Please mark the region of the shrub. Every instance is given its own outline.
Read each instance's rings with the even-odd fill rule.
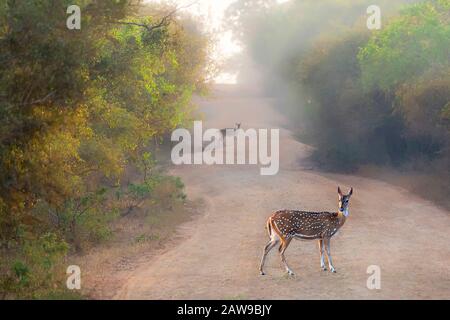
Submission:
[[[2,254],[3,259],[0,262],[0,270],[2,271],[0,277],[0,296],[4,298],[38,298],[43,297],[52,291],[65,291],[65,273],[64,258],[68,249],[67,243],[56,235],[52,233],[46,233],[34,239],[28,239],[17,245],[17,250],[14,254],[6,255],[4,251]]]

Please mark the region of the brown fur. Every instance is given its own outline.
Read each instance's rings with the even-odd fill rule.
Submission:
[[[293,210],[280,210],[274,213],[267,221],[266,225],[271,239],[264,249],[264,253],[261,261],[260,272],[264,274],[263,268],[266,256],[274,246],[280,243],[279,250],[282,260],[289,274],[293,274],[287,264],[284,254],[293,239],[295,238],[307,240],[319,240],[319,249],[321,256],[321,266],[323,270],[327,270],[324,264],[324,250],[325,248],[331,272],[336,272],[332,263],[330,249],[330,240],[345,223],[347,218],[344,212],[348,212],[349,199],[353,193],[353,187],[347,195],[343,195],[340,188],[338,188],[340,210],[337,212],[313,212]]]

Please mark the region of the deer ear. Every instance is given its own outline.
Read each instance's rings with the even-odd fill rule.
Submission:
[[[338,193],[341,197],[343,195],[341,190],[339,186],[338,187]]]
[[[353,189],[352,186],[349,192],[349,196],[351,196],[353,193]]]

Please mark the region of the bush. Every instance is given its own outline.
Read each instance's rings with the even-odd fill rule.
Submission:
[[[337,39],[324,41],[317,44],[313,50],[299,63],[298,72],[302,77],[296,84],[308,101],[303,109],[302,115],[306,123],[305,129],[317,148],[313,157],[324,168],[334,170],[351,171],[357,168],[359,164],[370,163],[384,164],[396,162],[399,151],[398,147],[403,142],[398,130],[402,127],[397,115],[393,114],[391,109],[393,98],[379,91],[364,92],[360,79],[361,72],[357,55],[361,47],[367,42],[368,34],[360,32],[351,32]]]
[[[2,271],[0,277],[0,295],[3,299],[14,298],[41,298],[53,291],[56,292],[61,292],[65,291],[65,273],[64,258],[68,249],[67,243],[56,235],[52,233],[47,233],[35,239],[29,239],[17,244],[15,253],[8,255],[2,251],[2,259],[0,262],[0,270]]]
[[[448,68],[449,58],[443,53],[450,44],[447,37],[448,31],[444,25],[442,8],[430,3],[413,6],[405,11],[379,33],[371,35],[355,32],[332,41],[319,42],[306,58],[302,58],[298,74],[302,75],[299,87],[312,102],[306,109],[305,117],[311,124],[308,128],[317,148],[314,158],[326,168],[346,171],[357,169],[359,165],[370,163],[381,164],[399,165],[418,159],[436,160],[448,155],[449,133],[445,125],[445,107],[450,99],[450,86],[448,80]],[[414,63],[414,59],[409,58],[410,54],[423,59],[422,63]],[[434,33],[433,37],[427,37],[429,33]],[[422,37],[428,38],[424,43]]]
[[[191,98],[196,90],[204,89],[208,48],[208,40],[188,16],[169,17],[161,21],[161,13],[153,5],[140,15],[134,1],[81,1],[56,0],[52,1],[2,1],[0,11],[0,243],[2,270],[8,274],[2,280],[5,296],[38,297],[40,291],[52,286],[57,263],[64,255],[63,244],[77,250],[111,237],[110,222],[120,215],[121,204],[114,197],[116,190],[121,189],[134,204],[148,197],[164,178],[151,174],[139,183],[127,183],[126,171],[137,166],[137,159],[151,160],[146,152],[151,141],[159,139],[175,128],[191,120],[192,103]],[[66,27],[63,9],[72,4],[79,4],[83,13],[83,28],[75,33]],[[158,25],[154,28],[146,28],[135,24]],[[144,172],[149,171],[154,165],[149,161]]]

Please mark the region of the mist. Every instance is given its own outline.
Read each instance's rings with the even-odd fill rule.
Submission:
[[[339,172],[357,172],[370,165],[403,174],[419,173],[435,177],[434,183],[415,184],[415,189],[437,190],[430,197],[444,199],[450,191],[450,136],[448,115],[450,96],[449,67],[448,2],[422,1],[378,1],[376,5],[380,8],[381,30],[369,30],[367,22],[371,14],[367,11],[373,1],[289,1],[282,3],[272,0],[239,0],[229,6],[226,13],[226,24],[244,51],[229,62],[229,67],[238,72],[238,82],[244,85],[253,84],[262,88],[266,95],[278,98],[276,108],[290,119],[290,128],[301,142],[312,145],[315,149],[312,158],[321,169]],[[377,176],[385,176],[379,171]]]
[[[65,0],[13,1],[0,1],[0,251],[0,299],[162,299],[182,301],[186,315],[190,301],[223,299],[239,310],[241,300],[257,314],[247,300],[370,299],[449,299],[448,257],[450,189],[450,0],[390,1],[349,0]],[[282,260],[265,259],[270,251]],[[224,317],[218,310],[204,315]],[[165,305],[164,314],[174,315]]]

